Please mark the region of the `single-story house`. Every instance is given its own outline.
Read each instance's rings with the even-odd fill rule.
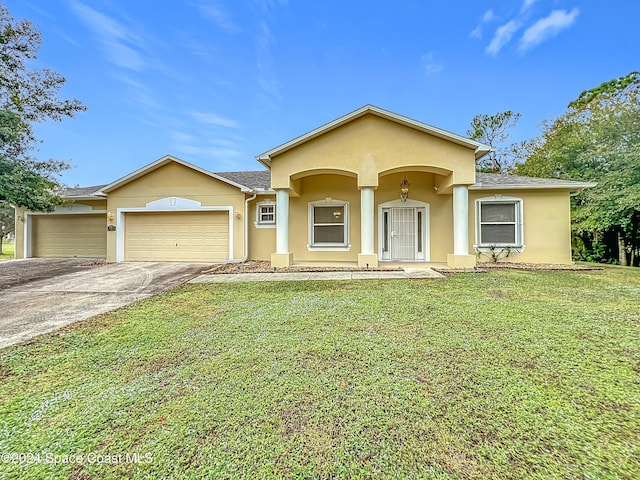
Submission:
[[[266,168],[258,171],[214,173],[168,155],[107,185],[69,189],[63,197],[69,202],[49,214],[16,209],[16,257],[105,257],[109,262],[139,261],[238,262],[246,259],[270,261],[273,267],[286,267],[296,262],[347,262],[373,268],[384,262],[441,262],[453,267],[474,267],[479,254],[509,250],[511,261],[566,264],[571,262],[570,227],[570,195],[594,184],[574,181],[476,173],[476,161],[491,151],[488,146],[429,125],[368,105],[255,157]]]

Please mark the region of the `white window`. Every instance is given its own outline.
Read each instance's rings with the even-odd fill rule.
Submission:
[[[497,195],[495,196],[476,200],[476,247],[512,247],[519,248],[523,246],[522,200],[520,199]]]
[[[309,241],[308,248],[311,250],[325,250],[330,251],[350,249],[349,240],[349,206],[348,202],[341,201],[328,198],[323,201],[315,202],[309,204]]]
[[[256,227],[274,228],[276,224],[276,204],[272,201],[267,201],[258,203],[256,207],[256,221],[255,223]]]

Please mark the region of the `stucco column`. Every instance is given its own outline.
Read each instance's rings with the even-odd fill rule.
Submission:
[[[469,219],[468,196],[468,187],[465,185],[457,185],[453,187],[453,233],[454,253],[449,255],[447,261],[449,266],[457,268],[471,268],[475,266],[476,262],[475,256],[469,254]]]
[[[374,233],[375,229],[374,224],[374,187],[360,187],[361,195],[361,227],[360,231],[361,237],[361,250],[358,256],[358,265],[361,267],[367,267],[376,268],[378,265],[378,258],[374,251]]]
[[[276,192],[276,252],[271,255],[271,266],[280,268],[290,266],[292,262],[292,254],[289,250],[289,191],[286,189],[278,189]]]

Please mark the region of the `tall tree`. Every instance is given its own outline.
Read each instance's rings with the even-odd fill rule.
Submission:
[[[57,174],[69,167],[67,163],[53,160],[39,161],[30,156],[39,144],[34,131],[35,124],[49,120],[59,121],[86,109],[78,100],[62,100],[57,97],[66,79],[49,68],[31,68],[30,63],[36,60],[42,41],[40,34],[34,25],[28,20],[15,21],[4,4],[0,4],[0,200],[41,210],[49,210],[59,202]]]
[[[603,83],[597,87],[581,93],[577,99],[569,104],[568,111],[556,120],[545,124],[537,146],[526,161],[516,167],[516,173],[524,175],[558,177],[597,181],[598,187],[584,191],[574,201],[574,229],[588,244],[605,237],[617,238],[617,261],[624,265],[640,265],[640,73],[632,72],[626,76]]]
[[[515,163],[518,147],[513,145],[505,145],[510,136],[510,130],[516,125],[522,115],[508,110],[504,112],[499,112],[494,115],[479,114],[474,117],[471,122],[471,127],[467,131],[467,135],[472,139],[493,147],[493,151],[481,159],[477,165],[477,170],[482,172],[491,173],[507,173]],[[525,144],[519,148],[527,147]]]

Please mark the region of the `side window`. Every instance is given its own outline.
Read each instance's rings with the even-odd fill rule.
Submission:
[[[276,204],[271,201],[265,201],[257,204],[256,209],[256,220],[255,225],[258,227],[275,227],[276,221]]]
[[[505,247],[522,247],[523,241],[522,201],[519,199],[496,197],[490,198],[480,199],[476,201],[476,241],[478,247],[502,246]]]

